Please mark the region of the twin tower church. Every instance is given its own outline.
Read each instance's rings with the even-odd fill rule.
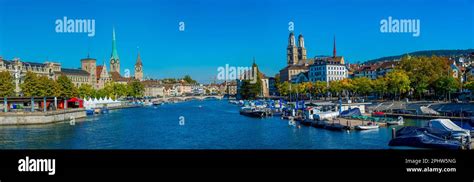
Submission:
[[[296,42],[294,33],[291,31],[288,39],[287,54],[287,65],[282,69],[279,72],[280,81],[285,82],[285,81],[292,82],[300,82],[300,80],[307,81],[323,81],[327,82],[335,80],[339,80],[347,77],[347,69],[345,64],[344,57],[336,55],[336,41],[334,37],[333,56],[317,56],[313,58],[308,58],[303,35],[300,34],[298,37],[298,42]]]
[[[90,58],[81,59],[81,66],[83,70],[88,72],[89,74],[91,85],[95,86],[95,88],[100,89],[104,87],[106,82],[113,81],[119,83],[127,83],[135,79],[143,82],[143,66],[139,51],[138,53],[135,65],[134,75],[132,78],[126,71],[124,76],[121,75],[120,59],[118,54],[116,42],[115,29],[113,29],[112,34],[112,51],[110,59],[110,71],[108,71],[106,63],[104,61],[103,65],[96,65],[96,59]]]

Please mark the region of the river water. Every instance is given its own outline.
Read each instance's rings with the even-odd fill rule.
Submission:
[[[9,126],[0,126],[0,148],[5,149],[387,149],[391,134],[391,127],[387,128],[383,127],[372,131],[362,131],[340,132],[304,126],[298,127],[290,126],[287,120],[282,120],[278,117],[259,119],[246,117],[239,114],[239,107],[231,104],[224,100],[205,100],[203,101],[191,101],[164,105],[156,107],[143,107],[117,110],[113,110],[108,114],[89,116],[84,119],[77,120],[73,125],[69,122],[63,122],[45,125]],[[420,121],[407,120],[406,125],[420,125]]]

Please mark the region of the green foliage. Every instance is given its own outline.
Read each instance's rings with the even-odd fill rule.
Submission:
[[[94,97],[95,93],[95,90],[91,85],[87,84],[82,84],[78,89],[78,93],[80,98],[90,98]]]
[[[386,75],[388,91],[394,94],[395,95],[400,94],[399,97],[400,99],[400,95],[406,93],[410,90],[410,83],[411,83],[410,79],[405,71],[401,70],[395,70],[390,72]]]
[[[373,90],[380,96],[382,96],[386,93],[388,92],[387,82],[387,77],[380,77],[375,80],[372,81]]]
[[[448,94],[456,91],[460,86],[459,82],[454,78],[451,76],[441,76],[435,83],[435,88],[436,92],[445,94],[445,98],[448,98]]]
[[[24,79],[23,83],[20,86],[23,93],[23,96],[28,97],[40,96],[43,95],[43,91],[40,88],[42,87],[38,77],[35,73],[28,71],[25,76]]]
[[[9,72],[7,71],[3,71],[1,72],[0,73],[0,97],[5,97],[14,95],[14,92],[15,86],[13,82],[13,78]]]
[[[356,93],[360,95],[365,95],[365,96],[373,92],[373,85],[374,85],[372,80],[366,77],[360,77],[352,80],[352,83],[353,87],[349,90],[353,90]]]
[[[436,82],[440,77],[444,75],[448,75],[450,69],[447,58],[435,56],[428,57],[424,56],[414,57],[406,56],[401,59],[398,69],[405,71],[408,76],[410,80],[410,85],[414,90],[415,93],[421,98],[425,92],[429,89],[434,89],[436,86]]]
[[[129,89],[128,90],[128,95],[134,97],[142,97],[144,93],[144,86],[140,81],[136,80],[133,81],[128,84]]]
[[[100,90],[96,90],[93,97],[96,98],[102,98],[109,97],[108,95],[109,93],[104,89],[98,89]]]
[[[276,85],[277,89],[280,94],[280,95],[285,96],[289,95],[289,83],[290,82],[286,81],[282,83],[279,83]]]
[[[37,96],[56,96],[60,94],[60,88],[59,84],[55,81],[51,79],[50,79],[46,76],[39,76],[38,79],[41,84],[39,89],[41,93],[41,94]]]
[[[27,72],[25,76],[24,81],[20,86],[24,96],[26,97],[45,96],[54,96],[69,97],[73,97],[77,96],[77,91],[73,83],[66,76],[62,75],[58,77],[57,81],[50,79],[46,76],[39,76],[35,73],[31,72]]]
[[[329,84],[329,92],[330,92],[334,95],[339,96],[343,90],[344,89],[343,86],[340,81],[336,80],[334,81],[330,81]]]
[[[185,75],[183,79],[186,83],[191,84],[196,84],[197,82],[197,81],[192,79],[191,76],[187,75]]]
[[[471,81],[467,82],[464,86],[464,88],[470,90],[472,92],[474,92],[474,81]]]
[[[327,83],[322,81],[316,81],[313,85],[314,94],[325,94],[327,91]]]
[[[162,79],[162,82],[166,84],[173,84],[178,83],[178,80],[174,78],[164,78],[166,79]]]
[[[78,96],[78,92],[77,89],[70,79],[66,76],[64,75],[60,75],[56,81],[59,86],[59,96],[62,97],[67,97],[69,98]]]
[[[258,66],[254,63],[253,62],[251,73],[254,77],[252,80],[248,79],[246,79],[242,80],[241,86],[241,90],[240,94],[243,99],[254,99],[261,95],[262,91],[262,76],[260,72],[259,71]]]
[[[254,99],[261,95],[262,87],[262,83],[260,78],[259,80],[257,75],[257,82],[252,84],[250,80],[242,80],[241,90],[240,94],[243,100],[244,99]]]

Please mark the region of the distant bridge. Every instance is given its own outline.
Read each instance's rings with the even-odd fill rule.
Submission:
[[[197,100],[214,99],[222,100],[223,96],[216,95],[212,95],[210,96],[184,96],[170,97],[158,98],[152,99],[153,103],[154,101],[163,102],[182,101]]]

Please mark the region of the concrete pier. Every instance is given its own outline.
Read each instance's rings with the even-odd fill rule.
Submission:
[[[336,118],[338,119],[334,119],[334,123],[339,123],[344,126],[345,126],[350,129],[354,129],[355,126],[360,125],[366,124],[372,121],[366,121],[354,119],[342,118]],[[383,122],[374,122],[376,123],[380,126],[378,127],[387,127],[387,124]],[[328,121],[328,123],[333,123],[332,119],[331,121]]]
[[[0,113],[0,125],[18,125],[39,124],[44,124],[57,122],[64,121],[68,121],[74,119],[82,118],[86,117],[86,113],[84,108],[79,108],[75,109],[71,109],[61,110],[42,112],[12,112]]]

